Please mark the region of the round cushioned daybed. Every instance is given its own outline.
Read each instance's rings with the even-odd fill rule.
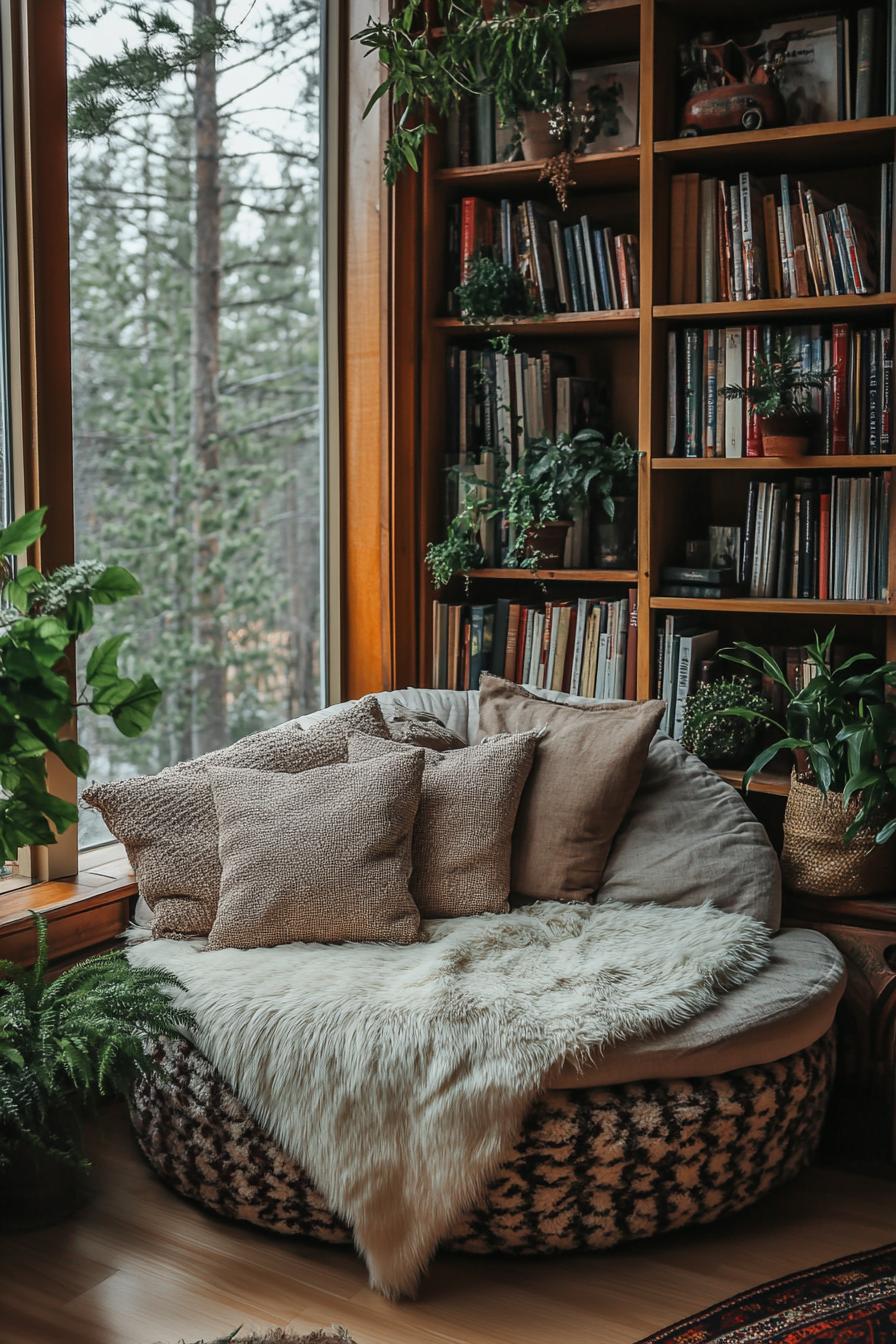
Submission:
[[[530,1110],[513,1151],[492,1178],[480,1205],[460,1219],[444,1245],[469,1252],[538,1253],[601,1247],[716,1218],[744,1207],[806,1166],[816,1147],[833,1077],[833,1019],[846,977],[838,951],[820,935],[807,929],[777,932],[770,962],[754,979],[725,995],[712,1009],[657,1038],[622,1045],[585,1066],[570,1060],[556,1069]],[[331,1242],[350,1242],[351,1232],[333,1215],[298,1165],[262,1130],[199,1050],[181,1039],[157,1047],[166,1069],[137,1085],[130,1111],[141,1150],[166,1183],[214,1212],[288,1234],[300,1234]],[[744,911],[778,929],[780,913],[779,871],[763,831],[734,791],[668,738],[656,736],[640,789],[608,862],[599,897],[687,906],[709,900],[723,908]],[[475,738],[477,719],[476,693],[409,690],[381,695],[385,710],[394,704],[434,713],[467,742]]]

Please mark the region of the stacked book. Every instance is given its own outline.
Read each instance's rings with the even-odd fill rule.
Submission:
[[[724,385],[750,385],[756,352],[771,353],[773,332],[768,324],[720,328],[688,328],[668,333],[668,386],[666,451],[668,455],[692,457],[762,456],[762,430],[760,418],[739,400],[727,400],[720,394]],[[891,404],[893,355],[892,328],[866,329],[837,323],[830,327],[819,325],[786,328],[804,370],[832,373],[825,387],[811,393],[813,409],[817,414],[814,425],[809,424],[813,440],[811,452],[829,454],[892,452]]]
[[[787,480],[750,480],[742,537],[741,573],[748,596],[845,600],[886,600],[888,595],[887,565],[891,472],[877,472],[800,476]]]
[[[686,614],[669,613],[663,622],[658,622],[655,643],[657,697],[667,702],[660,728],[679,741],[682,735],[685,704],[688,696],[694,689],[700,677],[701,663],[711,658],[717,649],[719,637],[717,630],[707,630]]]
[[[693,173],[674,175],[671,185],[670,300],[671,304],[838,295],[861,295],[878,292],[880,275],[890,285],[891,235],[893,227],[891,164],[881,167],[880,214],[876,231],[863,211],[848,203],[833,203],[815,189],[785,173],[772,180],[761,180],[745,170],[732,182]],[[887,269],[878,267],[883,256]]]
[[[551,602],[539,606],[502,599],[482,605],[433,604],[432,685],[441,689],[476,689],[481,672],[487,670],[519,683],[602,700],[636,697],[637,614],[636,589],[629,589],[627,598],[612,600],[596,598]]]
[[[457,312],[456,287],[467,276],[472,258],[485,252],[521,274],[536,310],[542,313],[599,311],[637,308],[639,303],[638,239],[631,233],[616,234],[584,213],[576,223],[562,224],[543,203],[529,200],[515,204],[505,199],[498,204],[470,195],[448,208],[448,250],[449,311]]]

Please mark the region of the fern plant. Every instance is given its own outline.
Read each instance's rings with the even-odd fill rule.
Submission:
[[[156,1036],[176,1034],[192,1026],[191,1014],[175,1006],[167,990],[183,988],[174,975],[159,969],[130,966],[122,951],[113,951],[83,960],[47,983],[47,921],[35,914],[38,956],[29,969],[8,961],[0,961],[0,1185],[5,1171],[25,1155],[87,1170],[88,1165],[81,1148],[78,1113],[92,1109],[100,1099],[125,1092],[136,1078],[152,1071],[155,1065],[149,1051]]]

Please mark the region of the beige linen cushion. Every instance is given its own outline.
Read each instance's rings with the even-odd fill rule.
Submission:
[[[425,918],[453,917],[509,910],[511,841],[521,794],[532,765],[538,741],[538,733],[499,736],[489,742],[444,753],[426,750],[420,806],[414,830],[411,890],[418,907]],[[349,761],[369,760],[410,748],[353,731],[349,737]]]
[[[612,842],[638,788],[650,744],[665,706],[659,701],[578,705],[549,701],[513,683],[485,674],[480,681],[478,741],[493,734],[545,730],[520,805],[514,832],[511,887],[514,894],[527,899],[584,900],[599,887]]]
[[[221,880],[217,821],[205,766],[212,764],[296,773],[346,760],[348,733],[353,727],[386,739],[388,730],[375,696],[369,696],[303,731],[295,721],[249,736],[231,746],[169,768],[153,776],[142,776],[88,788],[82,798],[101,813],[112,834],[124,844],[141,893],[153,912],[153,937],[193,938],[207,935],[214,920]]]
[[[343,941],[409,943],[419,940],[420,917],[409,890],[412,832],[421,792],[424,752],[398,747],[394,757],[325,767],[295,775],[213,766],[207,770],[218,820],[222,880],[217,912],[209,937],[208,949],[269,947],[292,942],[334,942]]]

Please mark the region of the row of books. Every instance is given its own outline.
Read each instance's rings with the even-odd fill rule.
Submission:
[[[795,477],[791,480],[750,480],[748,491],[742,541],[741,574],[749,596],[845,600],[885,600],[888,593],[888,546],[891,473],[877,472]]]
[[[742,400],[725,400],[720,390],[727,385],[750,385],[756,352],[771,353],[774,330],[768,325],[721,328],[687,328],[670,331],[667,340],[668,378],[666,454],[689,457],[762,456],[762,421]],[[891,407],[893,354],[891,328],[855,328],[847,324],[786,327],[792,350],[807,371],[832,374],[823,388],[812,390],[811,403],[817,417],[806,424],[812,436],[811,451],[824,454],[887,453],[892,449]]]
[[[479,197],[467,196],[448,208],[448,248],[449,312],[457,312],[456,286],[467,277],[472,259],[485,252],[520,273],[536,309],[542,313],[599,311],[639,307],[639,267],[637,238],[631,233],[615,234],[611,228],[598,225],[585,213],[577,222],[563,225],[541,202],[526,200],[515,205],[505,198],[498,205]]]
[[[586,155],[606,152],[638,144],[639,84],[639,61],[614,61],[569,71],[569,98],[581,125],[598,100],[612,99],[614,116],[595,117],[577,150]],[[445,123],[445,167],[463,167],[513,161],[520,157],[522,127],[502,124],[497,112],[494,94],[486,93],[480,96],[465,95],[452,106]],[[558,142],[557,151],[564,147]]]
[[[503,599],[480,605],[433,603],[432,685],[441,689],[476,689],[481,673],[488,670],[521,684],[604,700],[636,698],[637,612],[636,590],[631,588],[623,599],[582,598],[577,601],[546,602],[542,607]]]
[[[869,294],[878,290],[879,243],[864,212],[848,203],[833,204],[821,193],[783,172],[775,182],[764,182],[745,170],[732,182],[692,173],[674,175],[671,185],[670,303],[686,303],[754,300],[768,298]],[[892,227],[892,182],[888,164],[881,167],[881,210],[879,237],[888,239],[887,258],[891,255],[889,240]]]
[[[655,637],[654,653],[656,670],[656,695],[667,704],[659,727],[676,740],[681,740],[686,700],[700,678],[700,666],[716,652],[719,638],[718,630],[708,630],[686,613],[668,613],[664,621],[658,622]]]

